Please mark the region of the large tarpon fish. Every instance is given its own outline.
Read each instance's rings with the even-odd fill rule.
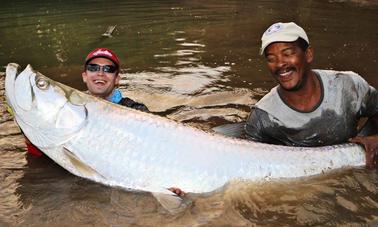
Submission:
[[[48,156],[64,168],[75,175],[108,185],[121,187],[127,189],[170,193],[166,188],[177,187],[186,192],[202,193],[212,191],[221,187],[231,180],[245,180],[258,181],[270,179],[295,178],[320,174],[333,169],[365,165],[365,152],[359,145],[349,144],[312,148],[280,146],[248,141],[205,132],[173,121],[168,119],[128,108],[99,99],[54,81],[36,72],[28,65],[20,74],[18,64],[10,63],[6,69],[6,82],[5,86],[7,101],[14,113],[14,118],[28,139]]]

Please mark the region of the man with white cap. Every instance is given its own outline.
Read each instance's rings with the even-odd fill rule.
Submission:
[[[364,118],[369,118],[369,124],[374,130],[378,129],[378,91],[367,83],[363,78],[353,72],[344,72],[329,70],[315,70],[311,68],[314,55],[306,32],[294,22],[288,23],[275,23],[266,30],[262,37],[262,42],[260,54],[265,56],[268,69],[278,84],[271,91],[252,107],[251,113],[247,120],[245,128],[247,138],[252,140],[269,143],[296,146],[323,146],[344,143],[348,141],[363,144],[366,151],[367,166],[378,166],[378,135],[364,136],[357,136],[358,132],[357,128],[359,119]]]

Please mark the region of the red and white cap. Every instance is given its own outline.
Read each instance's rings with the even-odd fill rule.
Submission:
[[[119,59],[115,53],[111,50],[107,48],[96,48],[88,54],[85,60],[85,65],[87,65],[89,61],[93,60],[92,59],[101,57],[102,58],[106,58],[110,60],[119,68],[120,63]]]

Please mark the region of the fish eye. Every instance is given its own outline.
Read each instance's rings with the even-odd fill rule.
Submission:
[[[37,77],[36,80],[36,85],[39,89],[44,90],[46,90],[49,86],[49,81],[41,77]]]

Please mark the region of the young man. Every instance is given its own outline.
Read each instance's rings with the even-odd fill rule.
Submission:
[[[262,36],[261,55],[265,56],[269,71],[278,83],[271,91],[252,107],[252,111],[245,126],[246,137],[252,140],[269,143],[296,146],[320,146],[344,143],[348,141],[363,144],[366,150],[367,166],[378,165],[378,135],[356,137],[358,132],[357,127],[359,118],[368,117],[374,129],[378,129],[378,91],[367,83],[362,77],[352,72],[343,72],[328,70],[314,70],[310,67],[314,57],[313,50],[309,45],[309,40],[304,30],[294,23],[276,23],[269,27]]]
[[[146,112],[149,112],[147,107],[144,104],[138,103],[127,97],[122,97],[120,90],[116,88],[120,80],[119,72],[119,68],[120,64],[119,59],[113,51],[109,49],[105,48],[97,48],[88,54],[85,60],[84,69],[82,76],[84,82],[87,86],[89,93],[93,95],[107,100],[111,102]]]
[[[116,88],[120,80],[119,71],[120,67],[120,63],[119,59],[115,53],[111,50],[106,48],[97,48],[88,54],[85,60],[84,66],[84,70],[82,74],[82,78],[88,89],[88,93],[98,97],[102,98],[111,102],[132,108],[146,112],[149,112],[148,108],[143,104],[136,102],[131,99],[126,97],[122,97],[120,90]],[[26,141],[27,149],[29,153],[35,156],[41,156],[42,152],[27,140]]]
[[[120,80],[119,71],[120,62],[118,57],[112,50],[105,48],[97,48],[88,54],[85,60],[84,69],[82,76],[84,82],[87,86],[89,93],[95,96],[102,98],[111,102],[132,108],[146,112],[149,112],[148,108],[143,104],[136,102],[131,99],[126,97],[122,97],[120,90],[116,88]],[[26,139],[27,148],[29,153],[36,156],[41,156],[43,153]],[[184,196],[185,194],[183,191],[175,187],[167,188],[178,196]]]

